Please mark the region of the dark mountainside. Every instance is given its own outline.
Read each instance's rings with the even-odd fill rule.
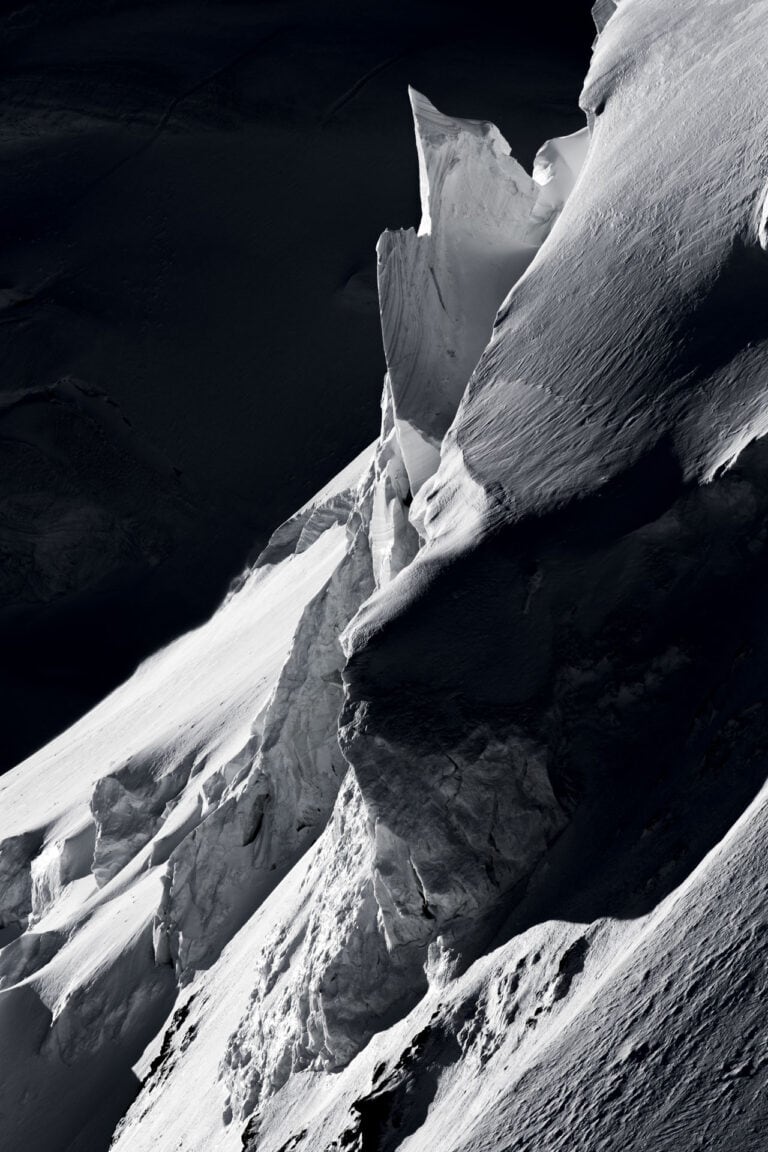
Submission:
[[[581,127],[577,98],[593,32],[588,2],[521,13],[483,3],[339,3],[95,4],[78,2],[2,6],[0,339],[4,369],[0,394],[0,685],[6,705],[0,769],[9,767],[50,739],[128,675],[139,660],[210,613],[245,562],[273,528],[375,436],[383,365],[375,282],[375,243],[383,225],[405,226],[416,217],[415,170],[406,83],[428,92],[441,108],[495,120],[526,167],[542,139]]]

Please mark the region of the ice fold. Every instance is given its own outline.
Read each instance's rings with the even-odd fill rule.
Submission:
[[[508,143],[491,123],[460,120],[443,115],[421,94],[410,88],[419,162],[422,219],[418,230],[385,231],[378,244],[378,274],[383,340],[402,454],[413,495],[438,464],[440,441],[452,420],[467,381],[488,338],[497,307],[535,254],[535,246],[529,237],[530,219],[537,197],[537,185],[510,154]]]
[[[441,442],[455,415],[466,384],[488,340],[498,307],[525,271],[551,229],[573,187],[586,154],[587,130],[549,143],[539,151],[532,178],[511,155],[509,145],[495,124],[454,118],[439,112],[426,97],[410,88],[410,96],[417,145],[422,216],[419,228],[384,232],[378,243],[378,281],[383,340],[398,439],[413,497],[439,465]]]

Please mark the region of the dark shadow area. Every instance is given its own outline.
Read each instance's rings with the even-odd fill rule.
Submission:
[[[7,989],[0,998],[4,1036],[15,1038],[14,1058],[6,1060],[0,1085],[0,1101],[4,1114],[3,1147],[41,1152],[52,1148],[64,1152],[108,1152],[116,1126],[143,1087],[132,1068],[150,1041],[156,1036],[173,1005],[177,989],[169,968],[150,968],[131,1003],[120,1004],[120,986],[111,994],[103,978],[88,987],[87,996],[103,997],[91,1020],[87,1052],[76,1047],[68,1014],[84,1012],[81,989],[53,1020],[32,980]]]
[[[111,1082],[108,1089],[94,1104],[94,1113],[77,1137],[66,1147],[65,1152],[109,1152],[116,1126],[135,1100],[141,1088],[141,1083],[130,1067],[115,1078],[115,1082]]]
[[[745,349],[768,338],[768,311],[764,305],[768,268],[765,252],[754,242],[748,244],[738,236],[712,282],[706,285],[706,293],[690,314],[688,325],[682,335],[678,350],[678,356],[673,366],[676,375],[684,376],[692,369],[699,376],[715,372],[736,359]]]
[[[193,506],[168,521],[159,514],[153,485],[132,485],[128,466],[105,475],[96,461],[85,482],[80,467],[94,436],[84,425],[80,454],[57,449],[57,420],[40,417],[0,460],[0,558],[12,569],[23,552],[25,585],[0,581],[0,674],[6,707],[0,770],[34,751],[130,674],[139,660],[213,611],[232,578],[274,528],[377,434],[383,371],[375,281],[375,243],[384,227],[418,224],[416,158],[405,86],[412,82],[449,113],[496,120],[525,165],[546,137],[582,126],[577,100],[592,37],[589,3],[519,8],[485,3],[326,3],[112,3],[66,0],[0,7],[0,100],[6,111],[0,182],[0,347],[4,366],[0,406],[71,377],[115,403],[140,442],[165,462]],[[68,572],[72,548],[79,556],[71,586],[59,589],[57,567]],[[85,504],[101,524],[98,533],[71,513]],[[20,441],[30,456],[20,463]]]
[[[465,931],[461,969],[533,926],[552,920],[588,924],[604,918],[633,919],[648,914],[679,886],[733,827],[765,783],[768,763],[768,609],[764,594],[768,569],[768,442],[756,441],[743,451],[736,465],[707,486],[684,484],[666,441],[603,489],[535,522],[508,527],[429,579],[425,594],[351,660],[346,672],[354,699],[365,699],[387,778],[383,789],[363,757],[354,764],[365,798],[397,833],[400,816],[397,797],[421,797],[418,809],[406,799],[411,851],[418,851],[420,836],[455,852],[452,822],[461,811],[459,794],[439,791],[446,772],[431,753],[439,745],[461,773],[461,790],[486,787],[482,762],[463,756],[468,732],[485,726],[509,742],[509,775],[520,770],[512,749],[522,737],[545,754],[550,779],[569,821],[519,885],[481,893],[475,924]],[[397,1065],[375,1070],[370,1092],[354,1103],[345,1133],[330,1147],[390,1152],[422,1124],[445,1068],[454,1061],[462,1022],[453,1020],[434,1050],[418,1036]],[[562,954],[550,989],[553,1002],[563,998],[584,967],[589,941],[579,935]],[[495,874],[503,871],[492,833],[481,849]],[[509,972],[509,1004],[514,1020],[517,972]],[[402,754],[407,740],[420,743],[414,755]],[[471,1021],[476,1008],[470,998],[461,1009]],[[498,803],[506,783],[494,776]],[[535,1029],[540,1005],[525,1024]],[[439,929],[450,933],[456,926],[446,919]]]
[[[441,1074],[462,1054],[455,1035],[443,1026],[429,1025],[417,1034],[392,1068],[378,1067],[374,1072],[372,1092],[352,1102],[352,1110],[358,1117],[356,1136],[360,1152],[394,1152],[406,1138],[416,1132],[423,1124],[438,1087]]]
[[[763,592],[768,578],[768,446],[759,440],[745,450],[734,468],[707,486],[683,484],[670,451],[664,444],[602,490],[535,522],[510,526],[429,579],[424,592],[350,661],[346,672],[353,700],[369,701],[366,723],[397,750],[423,731],[423,757],[391,755],[381,784],[364,761],[356,769],[364,792],[396,832],[401,818],[397,796],[425,795],[423,836],[445,836],[450,846],[463,832],[461,807],[429,773],[445,774],[430,752],[442,746],[462,767],[462,790],[486,787],[483,765],[464,754],[468,732],[487,730],[513,745],[523,739],[545,757],[551,784],[570,821],[528,883],[497,894],[499,915],[515,910],[497,942],[537,922],[554,918],[590,922],[602,916],[636,917],[649,911],[684,879],[733,824],[765,782],[768,745],[768,615]],[[492,878],[505,868],[491,836],[478,850]],[[412,842],[419,837],[421,811],[411,808],[402,818]],[[510,789],[514,790],[514,760],[510,752]]]

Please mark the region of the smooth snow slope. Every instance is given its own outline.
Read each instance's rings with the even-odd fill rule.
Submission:
[[[508,158],[493,126],[452,120],[415,96],[415,125],[423,163],[421,231],[382,238],[379,299],[389,357],[378,444],[283,526],[213,620],[146,664],[121,691],[8,779],[0,860],[7,945],[0,952],[0,1037],[10,1059],[1,1108],[12,1149],[104,1149],[116,1121],[115,1149],[484,1152],[702,1147],[757,1152],[765,1129],[765,911],[768,462],[763,430],[765,227],[768,2],[627,0],[595,10],[600,34],[583,98],[591,134],[545,144],[530,182]],[[463,259],[464,237],[502,228],[509,207],[508,249],[529,244],[522,278],[506,285],[492,261]],[[469,363],[484,323],[490,340],[465,388],[437,340],[417,346],[431,312]],[[419,444],[438,437],[451,405],[459,405],[437,457]],[[391,351],[418,352],[422,383]],[[398,251],[409,274],[394,275],[386,254]]]

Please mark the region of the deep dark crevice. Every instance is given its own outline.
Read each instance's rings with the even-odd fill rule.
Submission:
[[[158,1055],[153,1059],[141,1086],[153,1092],[168,1074],[172,1066],[172,1060],[175,1039],[189,1016],[192,1004],[198,994],[193,994],[173,1012],[170,1023],[165,1031]],[[182,1051],[186,1050],[196,1033],[196,1025],[193,1025],[183,1039],[180,1047]]]
[[[354,1101],[352,1108],[357,1118],[346,1134],[347,1146],[355,1148],[355,1152],[394,1152],[406,1138],[421,1127],[436,1092],[441,1074],[461,1056],[461,1047],[452,1032],[439,1026],[428,1025],[413,1038],[392,1069],[384,1076],[381,1069],[371,1093]]]

